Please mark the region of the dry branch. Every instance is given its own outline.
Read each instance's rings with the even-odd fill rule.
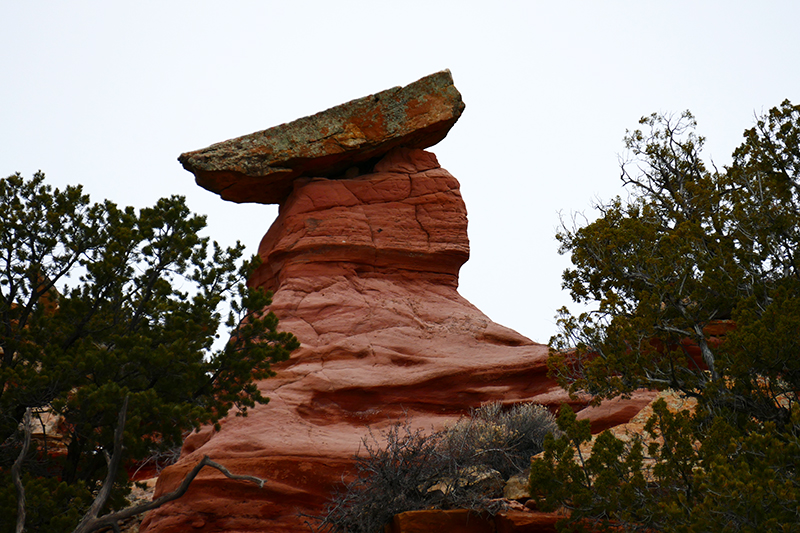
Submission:
[[[18,533],[23,533],[26,516],[24,487],[21,480],[21,472],[22,464],[30,446],[32,429],[31,428],[31,409],[27,408],[24,415],[23,424],[24,436],[23,445],[21,450],[11,469],[11,474],[13,482],[17,490],[18,498],[18,504],[17,521],[15,531]]]
[[[253,476],[232,474],[228,469],[205,456],[188,474],[177,489],[149,502],[144,503],[99,517],[97,516],[100,510],[107,502],[122,455],[122,443],[128,400],[127,395],[120,411],[118,425],[115,431],[114,440],[114,449],[111,458],[106,457],[109,464],[109,473],[97,497],[88,511],[73,533],[87,533],[106,527],[111,527],[118,531],[118,522],[125,519],[130,518],[159,507],[168,502],[179,498],[186,493],[191,483],[203,467],[208,466],[215,468],[231,479],[251,481],[263,488],[265,481]]]

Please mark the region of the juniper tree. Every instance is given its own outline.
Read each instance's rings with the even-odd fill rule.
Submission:
[[[215,424],[232,410],[245,416],[249,407],[266,402],[255,382],[271,375],[270,364],[286,359],[298,342],[290,333],[278,332],[276,315],[260,313],[270,302],[270,294],[246,287],[245,281],[257,259],[242,261],[242,245],[224,249],[201,234],[206,218],[191,213],[182,197],[162,198],[155,206],[139,210],[121,208],[111,202],[92,203],[80,186],[52,190],[39,172],[30,180],[14,174],[0,182],[0,391],[0,516],[15,517],[18,495],[8,477],[24,438],[20,428],[27,409],[36,417],[48,410],[60,417],[65,450],[44,439],[24,457],[22,475],[27,511],[26,531],[68,531],[74,528],[97,494],[109,468],[104,454],[111,453],[121,405],[127,397],[127,413],[122,442],[124,452],[108,508],[119,508],[129,487],[124,465],[180,444],[186,433],[205,424]],[[225,312],[230,341],[217,346]],[[15,520],[3,519],[0,531],[11,531]]]
[[[699,401],[693,413],[671,413],[659,402],[647,429],[655,444],[625,447],[609,434],[596,442],[597,460],[582,465],[574,450],[589,435],[567,414],[560,420],[567,437],[550,441],[546,455],[533,466],[533,488],[550,507],[562,503],[574,509],[573,520],[615,521],[632,529],[643,527],[668,531],[794,530],[800,522],[800,479],[797,468],[800,451],[800,261],[800,107],[786,101],[759,118],[745,133],[742,145],[734,151],[731,166],[721,169],[707,166],[700,156],[704,139],[695,133],[695,119],[687,112],[679,116],[652,115],[641,119],[642,128],[628,133],[624,141],[631,157],[622,164],[622,180],[629,195],[598,206],[600,218],[582,226],[564,226],[558,235],[562,253],[570,254],[574,267],[564,272],[563,284],[575,301],[588,304],[591,309],[577,316],[562,308],[559,314],[560,332],[551,341],[550,371],[569,392],[589,394],[595,401],[627,394],[638,388],[674,389]],[[634,475],[641,463],[649,475]]]

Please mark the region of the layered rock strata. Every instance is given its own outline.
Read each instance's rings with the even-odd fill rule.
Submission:
[[[212,471],[201,476],[182,499],[151,513],[144,522],[147,532],[200,531],[308,531],[305,518],[297,513],[316,514],[347,472],[369,428],[378,433],[394,421],[410,418],[419,428],[438,428],[481,403],[497,400],[508,403],[532,400],[554,407],[568,398],[546,375],[547,348],[493,322],[457,293],[458,270],[469,256],[466,211],[456,179],[439,166],[434,155],[421,150],[395,149],[376,165],[373,173],[346,180],[312,179],[298,180],[259,249],[264,262],[252,282],[275,291],[271,310],[281,318],[281,327],[296,334],[303,344],[288,362],[276,366],[277,376],[259,384],[270,403],[252,410],[247,418],[232,417],[224,421],[220,433],[206,429],[187,438],[180,462],[161,473],[156,495],[171,490],[204,454],[234,470],[270,480],[264,489],[224,478]],[[644,399],[604,412],[597,422],[604,426],[621,411],[640,409]]]
[[[258,384],[271,403],[251,409],[248,417],[228,417],[217,433],[210,427],[187,437],[179,462],[161,472],[155,496],[172,490],[205,454],[236,472],[267,479],[265,488],[225,478],[214,470],[202,473],[185,496],[148,514],[142,526],[148,533],[196,531],[235,532],[308,532],[309,515],[318,515],[332,492],[352,473],[353,459],[370,429],[375,436],[394,422],[409,419],[417,428],[438,429],[486,401],[510,403],[533,400],[554,408],[569,399],[546,374],[547,347],[495,323],[457,293],[459,269],[469,257],[466,210],[457,180],[439,165],[434,154],[419,149],[414,131],[430,130],[426,121],[414,123],[413,102],[394,105],[402,119],[392,135],[384,135],[380,149],[370,143],[335,160],[352,170],[333,175],[309,164],[290,180],[240,174],[225,169],[232,180],[215,192],[238,191],[232,200],[280,201],[280,212],[259,247],[263,263],[249,282],[275,292],[271,309],[280,319],[281,328],[294,333],[303,344],[288,361],[275,366],[276,376]],[[632,416],[650,398],[640,398],[601,410],[582,412],[600,427]],[[258,168],[259,148],[247,153],[249,142],[237,141],[240,168]],[[224,168],[231,155],[223,149],[207,161],[207,168]],[[443,137],[450,125],[421,143],[428,144]],[[198,167],[192,167],[200,183],[210,175]],[[420,95],[416,100],[437,101],[436,92]]]

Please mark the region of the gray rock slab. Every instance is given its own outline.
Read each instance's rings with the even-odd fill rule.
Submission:
[[[248,202],[269,204],[282,202],[292,190],[292,180],[301,177],[335,177],[372,171],[372,165],[391,149],[400,146],[411,148],[427,148],[442,140],[461,115],[465,106],[448,69],[425,77],[404,87],[396,87],[342,104],[308,117],[216,144],[203,149],[182,154],[179,159],[184,168],[194,174],[197,182],[201,187],[220,195],[223,199],[239,203]]]

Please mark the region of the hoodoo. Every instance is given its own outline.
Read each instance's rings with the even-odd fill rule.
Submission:
[[[230,480],[215,471],[203,472],[184,497],[148,514],[142,528],[149,533],[197,531],[309,532],[306,515],[320,514],[326,499],[352,467],[352,459],[369,427],[375,432],[406,416],[421,428],[438,428],[484,402],[498,400],[509,404],[530,399],[553,407],[569,399],[546,374],[547,347],[493,322],[457,293],[459,268],[468,260],[467,215],[457,180],[440,166],[434,154],[424,150],[443,139],[465,107],[448,71],[440,72],[406,86],[356,100],[310,117],[182,155],[180,160],[202,186],[234,202],[280,203],[280,213],[260,244],[259,253],[264,262],[249,283],[274,291],[272,310],[280,319],[282,328],[295,334],[303,344],[288,361],[275,366],[276,376],[259,384],[270,403],[251,410],[248,417],[228,417],[218,432],[209,427],[186,438],[180,460],[159,476],[156,496],[172,489],[205,454],[236,472],[268,479],[265,488]],[[645,397],[585,412],[599,427],[628,420],[649,400]]]

